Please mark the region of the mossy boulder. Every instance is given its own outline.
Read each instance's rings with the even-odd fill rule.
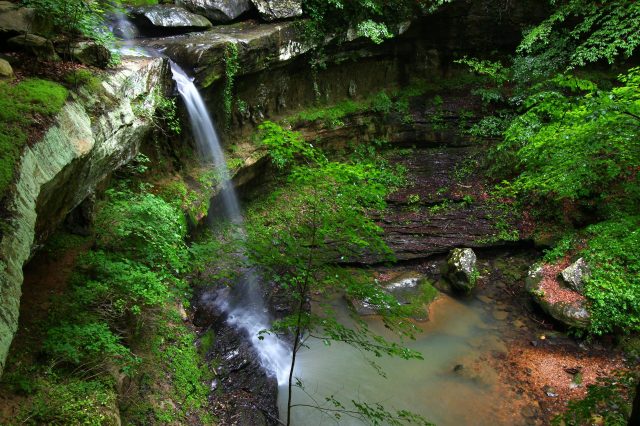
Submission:
[[[9,62],[5,60],[0,58],[0,79],[9,79],[13,78],[14,75],[13,70]]]
[[[542,309],[545,313],[566,326],[581,329],[585,329],[589,327],[590,323],[590,316],[587,306],[587,302],[586,298],[577,292],[566,288],[559,282],[554,271],[553,265],[542,264],[532,266],[529,271],[525,281],[526,290],[530,293],[534,300]]]
[[[478,274],[476,263],[477,259],[474,251],[470,248],[456,248],[451,251],[447,260],[446,272],[445,277],[451,284],[454,290],[464,292],[470,292],[476,285]]]
[[[24,52],[33,56],[41,60],[57,60],[59,58],[55,51],[53,43],[49,40],[43,37],[33,34],[26,34],[13,37],[7,40],[7,45],[14,50]]]

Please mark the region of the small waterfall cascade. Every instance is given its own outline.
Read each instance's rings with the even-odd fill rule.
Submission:
[[[258,353],[263,367],[277,378],[279,386],[288,381],[290,352],[286,345],[273,334],[265,334],[259,337],[259,331],[270,328],[271,320],[263,299],[257,275],[250,268],[244,275],[242,281],[232,288],[226,288],[220,291],[214,303],[227,314],[227,323],[248,333],[252,344]],[[171,70],[179,92],[187,109],[193,134],[201,154],[206,161],[210,161],[218,172],[222,187],[221,195],[224,211],[229,219],[240,228],[240,232],[244,234],[242,217],[237,196],[230,178],[225,159],[214,125],[204,102],[192,80],[178,65],[171,61]]]

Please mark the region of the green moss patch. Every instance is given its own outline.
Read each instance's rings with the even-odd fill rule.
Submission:
[[[27,79],[15,85],[7,82],[0,82],[0,197],[2,197],[14,178],[15,167],[24,146],[28,140],[29,131],[36,126],[42,127],[42,119],[54,116],[63,107],[69,92],[62,86],[54,82],[38,79]]]

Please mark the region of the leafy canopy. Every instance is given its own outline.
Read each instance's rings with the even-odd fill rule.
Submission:
[[[634,1],[624,0],[608,0],[596,2],[589,0],[549,0],[555,8],[551,16],[526,34],[518,48],[518,52],[529,54],[541,54],[547,49],[565,51],[556,60],[565,59],[558,65],[573,68],[602,60],[611,64],[619,57],[629,57],[640,44],[640,4]]]

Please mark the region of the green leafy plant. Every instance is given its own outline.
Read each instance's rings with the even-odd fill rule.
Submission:
[[[231,124],[233,105],[233,94],[234,80],[236,75],[240,69],[239,58],[239,52],[237,44],[233,43],[226,43],[224,52],[225,72],[225,82],[223,92],[223,103],[227,126],[228,128]]]
[[[81,36],[90,38],[108,47],[112,45],[113,36],[105,24],[104,18],[107,13],[119,10],[120,0],[97,0],[93,1],[79,0],[22,0],[23,4],[34,9],[37,15],[42,19],[52,24],[55,31],[67,38],[70,42]]]
[[[354,317],[355,325],[352,329],[338,322],[329,306],[321,303],[320,309],[311,311],[305,308],[308,296],[340,289],[351,296],[377,302],[388,326],[402,334],[410,334],[413,328],[410,324],[400,319],[398,302],[367,281],[359,280],[333,266],[336,262],[353,260],[366,253],[371,253],[386,259],[392,255],[381,237],[381,229],[364,214],[368,208],[384,209],[386,194],[403,181],[386,163],[364,160],[343,163],[328,161],[324,155],[303,141],[300,136],[288,134],[282,137],[282,129],[269,125],[266,130],[274,130],[277,137],[267,133],[269,153],[276,164],[288,164],[291,170],[283,187],[276,190],[247,213],[247,239],[249,259],[261,268],[265,278],[273,280],[289,295],[293,308],[293,313],[274,323],[272,332],[291,334],[293,338],[289,392],[290,399],[294,387],[303,387],[302,382],[292,376],[298,351],[303,348],[307,339],[319,339],[329,344],[333,341],[346,342],[374,356],[390,355],[405,358],[420,358],[419,354],[375,335],[361,319]],[[409,413],[387,411],[381,406],[355,402],[349,408],[335,400],[335,408],[372,422],[387,421],[394,425],[409,421]],[[427,424],[420,416],[411,415],[411,419],[421,424]],[[287,415],[289,425],[293,405],[289,399]]]

